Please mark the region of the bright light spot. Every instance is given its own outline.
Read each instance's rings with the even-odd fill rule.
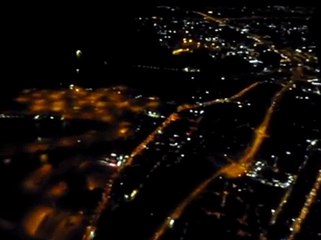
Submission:
[[[119,128],[119,133],[122,135],[126,134],[128,132],[128,128],[124,127],[120,129]]]
[[[174,143],[170,143],[170,146],[174,147],[178,145],[178,143],[176,142]]]
[[[118,168],[119,167],[122,165],[122,161],[118,161],[117,164]]]
[[[181,49],[176,49],[172,51],[173,56],[174,55],[178,55],[185,52],[189,52],[191,50],[188,48],[179,48]]]
[[[95,231],[93,230],[91,231],[90,232],[89,237],[90,239],[94,239],[95,235]]]
[[[317,140],[313,140],[312,142],[311,140],[311,145],[314,146],[317,144]]]
[[[78,49],[77,51],[76,49],[76,57],[79,58],[82,56],[82,51]]]
[[[9,158],[6,159],[5,160],[4,158],[3,163],[7,165],[8,164],[11,162],[11,159]]]
[[[175,221],[174,219],[170,218],[168,222],[169,228],[173,228]]]
[[[138,193],[138,191],[136,188],[135,191],[134,189],[130,195],[130,198],[133,199],[135,198]]]
[[[114,168],[118,166],[114,163],[107,163],[109,167],[113,167]]]

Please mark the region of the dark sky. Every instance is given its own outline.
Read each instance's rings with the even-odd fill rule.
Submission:
[[[260,6],[273,4],[280,5],[295,5],[308,6],[312,6],[317,5],[317,0],[255,0],[257,1],[249,0],[205,0],[189,1],[192,3],[188,3],[188,1],[178,0],[154,0],[153,3],[156,4],[156,2],[162,4],[172,4],[184,6],[191,5],[198,6],[196,5],[209,6],[231,5],[255,5]]]

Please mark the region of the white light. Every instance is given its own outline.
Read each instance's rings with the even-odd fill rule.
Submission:
[[[138,191],[136,188],[135,191],[134,189],[130,195],[130,198],[133,199],[134,199],[138,192]]]
[[[317,144],[317,140],[313,140],[312,142],[311,140],[311,145],[314,146]]]
[[[118,161],[117,163],[117,167],[120,167],[122,165],[122,161]]]
[[[169,227],[169,228],[173,228],[175,221],[174,219],[170,219],[168,223]]]
[[[82,56],[82,51],[78,49],[77,51],[76,49],[76,57],[79,58]]]
[[[91,230],[89,235],[89,239],[94,239],[95,235],[95,231],[93,230]]]

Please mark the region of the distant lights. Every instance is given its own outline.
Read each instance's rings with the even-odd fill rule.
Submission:
[[[316,140],[307,140],[308,144],[309,142],[311,146],[315,146],[316,145],[318,141]]]
[[[90,240],[95,238],[95,231],[93,230],[91,230],[89,234],[89,238]]]
[[[169,228],[173,228],[175,221],[175,219],[169,217],[168,220],[168,224]]]
[[[130,197],[130,199],[133,200],[136,196],[138,194],[138,190],[136,189],[135,189],[131,192]]]
[[[75,53],[77,58],[80,58],[82,56],[82,52],[79,48],[78,51],[77,49]]]

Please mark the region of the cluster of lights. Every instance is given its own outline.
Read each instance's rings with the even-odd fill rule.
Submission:
[[[117,122],[119,117],[128,112],[136,113],[141,113],[148,109],[157,109],[159,103],[158,99],[138,99],[132,98],[125,87],[105,88],[100,88],[95,90],[82,88],[71,84],[68,89],[62,90],[25,90],[17,99],[18,102],[27,106],[28,113],[35,114],[45,114],[54,112],[62,116],[67,119],[83,119],[101,121],[109,123]]]
[[[274,170],[270,167],[264,162],[260,161],[256,161],[252,169],[245,175],[265,185],[274,186],[272,187],[282,188],[286,189],[292,185],[295,180],[295,176],[290,174],[286,174],[283,176],[282,180],[277,178],[274,175],[272,178],[268,179],[264,176],[267,171],[272,171]],[[290,152],[286,152],[287,155],[291,154]]]
[[[122,166],[126,161],[129,157],[129,155],[118,154],[116,153],[111,153],[110,155],[103,158],[103,161],[110,167],[114,168],[118,168]]]

